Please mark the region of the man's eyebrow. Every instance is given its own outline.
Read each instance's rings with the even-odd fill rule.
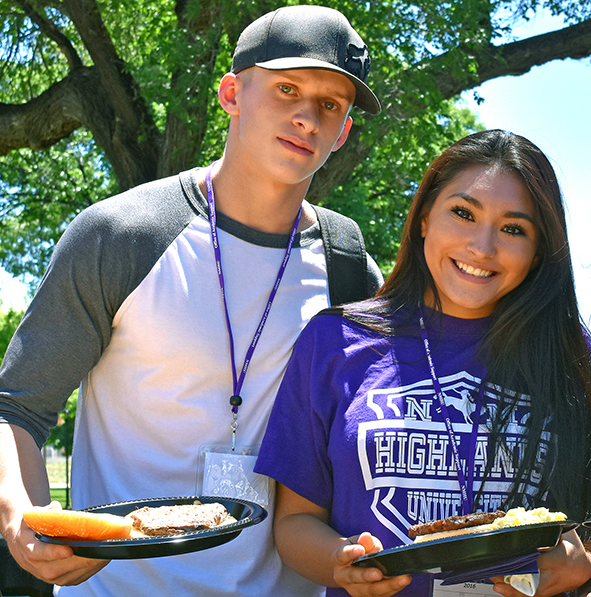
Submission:
[[[304,81],[305,77],[298,73],[298,69],[287,69],[285,70],[281,70],[271,71],[276,77],[280,78],[284,78],[292,80],[295,82],[300,82]]]
[[[529,222],[533,225],[536,225],[533,219],[528,213],[519,211],[509,211],[504,214],[504,217],[508,218],[517,219],[523,219]],[[483,207],[480,201],[466,193],[459,192],[451,195],[450,194],[450,198],[459,197],[463,199],[472,205],[477,208],[482,209]]]

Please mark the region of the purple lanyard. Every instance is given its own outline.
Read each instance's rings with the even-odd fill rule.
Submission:
[[[468,478],[467,482],[461,464],[458,447],[443,392],[437,376],[431,354],[430,344],[425,326],[423,310],[419,306],[419,324],[434,388],[437,399],[436,411],[445,423],[452,448],[454,461],[461,493],[463,515],[472,513],[473,501],[474,464],[479,418],[484,395],[484,374],[480,389],[475,410],[473,414],[473,425],[471,433],[467,466]]]
[[[240,394],[248,367],[268,316],[274,299],[287,265],[297,232],[302,213],[302,206],[300,208],[292,230],[284,257],[279,269],[274,286],[271,291],[263,314],[253,338],[248,348],[239,378],[237,375],[234,342],[226,296],[226,292],[221,260],[221,255],[217,231],[214,191],[212,181],[212,170],[216,162],[210,165],[206,173],[206,183],[209,212],[209,221],[221,293],[224,305],[226,321],[230,345],[230,351],[233,381],[233,394],[230,398],[230,402],[233,419],[231,426],[232,432],[232,450],[235,450],[238,410],[243,401]]]

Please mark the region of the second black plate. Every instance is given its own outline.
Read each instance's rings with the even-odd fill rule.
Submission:
[[[558,542],[562,533],[576,528],[579,524],[571,521],[562,521],[507,528],[485,532],[446,538],[391,548],[378,553],[361,557],[354,562],[355,566],[378,567],[384,574],[391,576],[429,572],[435,574],[443,572],[455,574],[498,562],[534,553],[539,548],[554,547]]]
[[[222,504],[237,522],[219,527],[173,535],[109,540],[94,542],[69,540],[49,537],[37,534],[37,538],[44,542],[71,546],[76,556],[101,559],[137,559],[182,554],[211,548],[228,542],[237,537],[243,529],[261,523],[267,516],[266,510],[257,504],[245,500],[237,499],[197,496],[188,496],[184,497],[162,498],[121,502],[87,509],[86,512],[107,513],[124,516],[134,510],[145,506],[154,507],[192,504],[197,500],[203,503],[217,502]]]

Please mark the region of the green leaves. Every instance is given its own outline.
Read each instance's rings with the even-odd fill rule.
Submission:
[[[0,260],[6,270],[16,276],[28,274],[34,278],[33,284],[41,277],[47,266],[53,247],[73,217],[86,207],[116,192],[116,185],[111,174],[110,166],[88,132],[80,129],[63,141],[43,152],[24,149],[0,158],[0,167],[2,174],[0,181]]]
[[[0,147],[24,147],[0,158],[0,263],[13,274],[28,273],[38,278],[45,268],[53,246],[69,222],[81,209],[116,192],[154,178],[169,175],[222,156],[229,117],[219,108],[216,91],[219,78],[230,69],[232,50],[242,29],[257,17],[284,4],[297,4],[300,0],[67,0],[56,2],[0,0]],[[543,7],[573,23],[591,18],[591,4],[586,0],[326,0],[323,4],[343,11],[371,48],[370,84],[382,101],[384,112],[374,119],[355,111],[354,119],[362,134],[349,140],[316,176],[309,198],[357,218],[366,234],[369,250],[386,270],[395,257],[400,232],[410,199],[429,161],[449,144],[478,126],[471,115],[453,102],[455,96],[489,78],[531,69],[531,57],[509,65],[507,56],[497,53],[519,19],[530,18]],[[46,146],[78,126],[78,130],[48,149],[37,152],[26,148]],[[46,97],[55,90],[55,97],[40,108],[39,96]],[[556,46],[569,44],[568,31]],[[51,130],[40,130],[48,119]]]
[[[54,446],[57,450],[64,449],[66,456],[70,456],[72,452],[73,438],[78,396],[79,392],[77,388],[67,400],[66,408],[59,414],[58,423],[51,431],[48,439],[46,443]]]
[[[0,300],[0,363],[1,363],[9,343],[24,313],[10,308],[6,311],[2,310],[2,305]]]

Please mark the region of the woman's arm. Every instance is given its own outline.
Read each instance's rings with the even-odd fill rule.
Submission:
[[[541,551],[538,561],[538,566],[540,573],[540,582],[535,597],[548,597],[577,589],[586,583],[591,577],[591,554],[586,551],[576,531],[570,531],[562,536],[561,540],[555,548]],[[494,583],[494,590],[506,597],[523,597],[523,594],[517,591],[503,581],[503,577],[495,577],[491,579]]]
[[[274,529],[277,548],[284,562],[301,575],[319,584],[329,587],[344,587],[353,597],[370,596],[387,596],[395,594],[411,582],[410,576],[385,577],[378,568],[366,568],[350,566],[352,561],[368,553],[372,553],[383,550],[379,540],[368,533],[352,538],[342,537],[328,525],[328,511],[320,507],[286,487],[278,483],[278,493],[275,514]]]

